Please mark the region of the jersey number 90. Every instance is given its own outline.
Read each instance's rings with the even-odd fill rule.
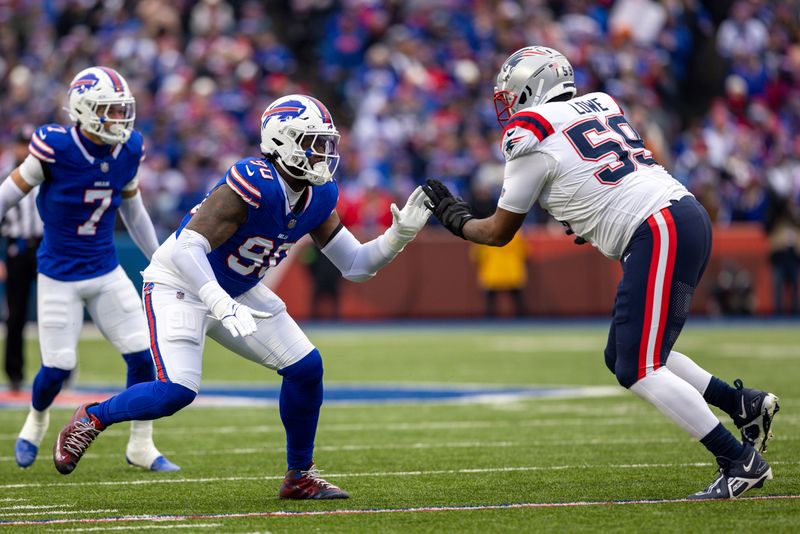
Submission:
[[[228,267],[239,274],[246,276],[250,275],[259,267],[258,277],[260,278],[264,276],[268,268],[276,266],[287,254],[289,250],[295,243],[283,243],[276,247],[273,241],[264,237],[257,236],[248,238],[237,250],[238,256],[233,254],[229,255],[227,261]]]

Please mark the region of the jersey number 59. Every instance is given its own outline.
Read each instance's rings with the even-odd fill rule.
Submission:
[[[594,176],[603,184],[615,185],[623,178],[636,170],[638,165],[651,166],[656,164],[651,152],[645,148],[643,140],[622,114],[605,117],[605,124],[595,117],[576,123],[563,131],[582,159],[596,162],[604,159],[611,155],[615,156],[617,160],[604,165]]]

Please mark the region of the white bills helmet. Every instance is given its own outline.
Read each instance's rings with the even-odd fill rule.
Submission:
[[[130,137],[135,119],[135,100],[125,79],[114,69],[98,66],[85,69],[78,73],[72,81],[68,90],[68,111],[71,119],[77,122],[83,130],[96,136],[108,144],[125,143]]]
[[[260,149],[265,156],[273,157],[279,166],[292,177],[309,181],[314,185],[321,185],[331,180],[339,162],[338,143],[340,136],[333,122],[329,111],[322,103],[313,97],[302,95],[289,95],[276,100],[267,107],[261,118],[261,142]]]
[[[521,109],[545,103],[561,95],[567,94],[570,98],[576,94],[573,68],[564,55],[554,49],[540,46],[529,46],[519,50],[506,59],[497,77],[494,93],[494,102],[498,121],[502,127],[514,113]]]

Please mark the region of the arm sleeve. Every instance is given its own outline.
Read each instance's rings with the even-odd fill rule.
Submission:
[[[4,218],[8,209],[15,205],[26,195],[9,176],[0,185],[0,221]]]
[[[214,274],[212,266],[208,260],[207,255],[211,250],[210,242],[201,234],[192,230],[183,229],[178,237],[170,258],[173,263],[189,284],[191,289],[195,290],[200,298],[216,317],[220,317],[220,312],[217,308],[221,302],[230,301],[231,297],[219,284]]]
[[[387,238],[387,232],[375,239],[363,244],[358,241],[347,228],[343,227],[321,250],[340,271],[345,279],[356,282],[363,282],[370,279],[383,267],[393,260],[406,244]]]
[[[128,198],[123,198],[119,211],[123,221],[131,237],[139,248],[149,260],[159,245],[155,230],[152,222],[144,206],[141,195],[138,191],[135,196]]]
[[[41,161],[32,155],[28,155],[19,168],[20,175],[24,181],[33,187],[40,185],[45,181],[45,176]]]
[[[210,282],[216,282],[216,278],[207,256],[211,251],[211,247],[207,239],[201,234],[192,230],[183,229],[180,234],[172,251],[171,258],[173,263],[193,289],[197,291],[206,284]]]
[[[556,169],[556,162],[553,157],[542,152],[534,152],[511,160],[506,163],[502,194],[498,202],[498,207],[514,213],[523,214],[528,212],[539,197],[543,188],[551,174]]]

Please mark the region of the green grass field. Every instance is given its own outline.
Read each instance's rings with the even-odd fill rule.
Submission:
[[[0,409],[0,531],[29,532],[181,529],[186,532],[398,532],[729,531],[796,532],[800,529],[800,498],[800,466],[800,326],[689,326],[675,347],[727,381],[741,376],[747,385],[770,389],[782,398],[768,455],[776,479],[747,495],[781,497],[709,503],[673,502],[706,486],[716,476],[711,456],[703,448],[643,401],[620,389],[619,395],[571,399],[518,399],[479,403],[332,405],[323,407],[315,458],[325,477],[352,493],[351,500],[289,503],[276,497],[285,466],[283,432],[276,408],[190,408],[156,424],[156,444],[184,469],[180,473],[152,474],[128,467],[123,460],[128,425],[113,427],[101,435],[71,476],[56,473],[49,453],[56,433],[67,420],[69,410],[56,409],[39,459],[29,470],[19,470],[13,462],[13,444],[26,410]],[[602,362],[605,327],[573,326],[422,328],[349,327],[308,330],[326,360],[326,384],[429,384],[507,386],[558,385],[613,386],[617,384]],[[279,384],[278,376],[228,353],[210,341],[204,358],[204,384]],[[82,341],[78,384],[123,384],[123,361],[104,340]],[[21,525],[17,522],[48,520],[57,522]],[[32,377],[39,362],[29,362]],[[130,516],[179,516],[134,519]]]

